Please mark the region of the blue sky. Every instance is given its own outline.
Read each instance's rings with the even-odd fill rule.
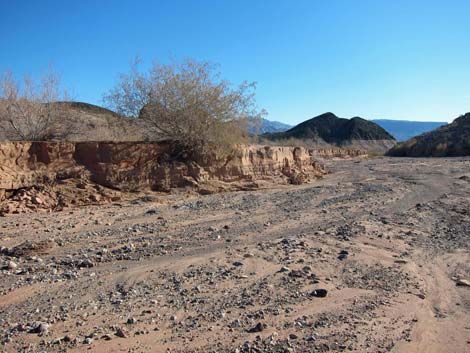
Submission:
[[[448,121],[470,110],[470,27],[468,20],[470,1],[374,0],[192,0],[152,1],[86,0],[76,1],[0,0],[0,71],[10,70],[19,77],[26,73],[36,76],[45,72],[50,62],[62,76],[63,83],[72,90],[78,100],[100,104],[103,93],[114,85],[118,73],[126,71],[131,60],[138,54],[147,64],[156,59],[161,62],[189,57],[219,63],[223,76],[235,83],[245,80],[258,82],[257,99],[259,106],[268,110],[270,119],[295,124],[329,110],[342,117],[386,118],[411,120]]]

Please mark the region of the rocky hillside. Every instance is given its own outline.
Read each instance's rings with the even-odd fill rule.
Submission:
[[[351,119],[338,118],[334,113],[326,113],[304,122],[284,132],[263,134],[263,137],[274,141],[294,139],[309,142],[314,145],[328,144],[343,147],[357,147],[380,151],[384,152],[395,144],[395,140],[392,135],[376,124],[359,117],[355,117]]]
[[[444,126],[430,132],[417,136],[397,145],[387,152],[388,156],[419,157],[462,156],[470,156],[470,113],[466,113],[453,121],[451,124]]]
[[[61,102],[56,104],[60,105],[66,119],[73,119],[77,125],[76,134],[71,138],[75,141],[143,141],[145,138],[142,127],[141,121],[137,119],[130,119],[121,117],[120,115],[108,109],[98,106],[81,102]]]

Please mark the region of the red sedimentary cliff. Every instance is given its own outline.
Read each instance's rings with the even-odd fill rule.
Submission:
[[[202,167],[194,162],[170,162],[169,153],[169,146],[163,143],[91,142],[74,143],[64,142],[2,142],[0,146],[0,190],[14,190],[71,179],[82,179],[113,189],[127,191],[154,190],[167,190],[173,187],[192,186],[212,180],[231,182],[239,180],[253,180],[277,176],[290,183],[299,183],[324,174],[322,166],[313,159],[311,151],[298,147],[241,146],[236,153],[225,161]]]

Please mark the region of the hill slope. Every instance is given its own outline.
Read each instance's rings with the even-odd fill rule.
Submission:
[[[92,104],[80,102],[57,102],[57,104],[63,112],[65,118],[74,120],[76,128],[76,133],[72,136],[72,140],[77,141],[140,141],[145,140],[142,128],[138,125],[142,122],[138,119],[125,118],[111,110]]]
[[[453,121],[451,124],[444,126],[432,131],[415,137],[397,145],[386,153],[390,156],[428,157],[449,156],[470,156],[470,113],[466,113]]]
[[[339,146],[352,146],[385,152],[388,149],[395,144],[395,139],[386,131],[375,123],[356,117],[349,119],[340,118],[332,113],[326,113],[304,122],[284,132],[264,134],[263,137],[274,141],[279,140],[298,139],[315,144],[329,144]]]
[[[435,129],[444,125],[447,125],[447,122],[432,122],[410,121],[401,120],[381,119],[374,119],[369,121],[371,121],[377,124],[383,128],[393,136],[399,141],[405,141],[413,137]]]
[[[108,109],[88,103],[69,101],[71,102],[64,102],[48,103],[56,105],[64,124],[64,129],[71,129],[74,133],[68,138],[72,141],[142,141],[146,138],[141,127],[142,123],[140,120],[124,118],[118,114]],[[0,128],[0,140],[6,140],[8,136],[4,136]]]

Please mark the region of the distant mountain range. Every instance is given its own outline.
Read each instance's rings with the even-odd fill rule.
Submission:
[[[398,141],[405,141],[413,137],[435,129],[448,124],[445,122],[431,122],[411,121],[403,120],[381,119],[371,119],[370,121],[378,125],[384,129]],[[281,122],[264,119],[262,121],[261,127],[257,129],[251,128],[250,133],[262,135],[262,134],[271,133],[284,132],[292,128],[292,126]]]
[[[451,124],[440,127],[432,131],[417,136],[397,145],[387,152],[387,155],[401,157],[432,157],[455,156],[470,156],[470,112],[454,120]]]
[[[377,124],[383,128],[393,136],[394,136],[397,141],[404,141],[421,134],[430,131],[447,124],[447,122],[431,122],[409,121],[401,120],[379,119],[373,119],[372,121]]]
[[[268,120],[266,119],[262,119],[261,124],[261,126],[257,127],[258,128],[252,127],[249,128],[249,132],[253,134],[260,134],[275,132],[282,132],[287,130],[291,128],[292,126],[281,122]]]

